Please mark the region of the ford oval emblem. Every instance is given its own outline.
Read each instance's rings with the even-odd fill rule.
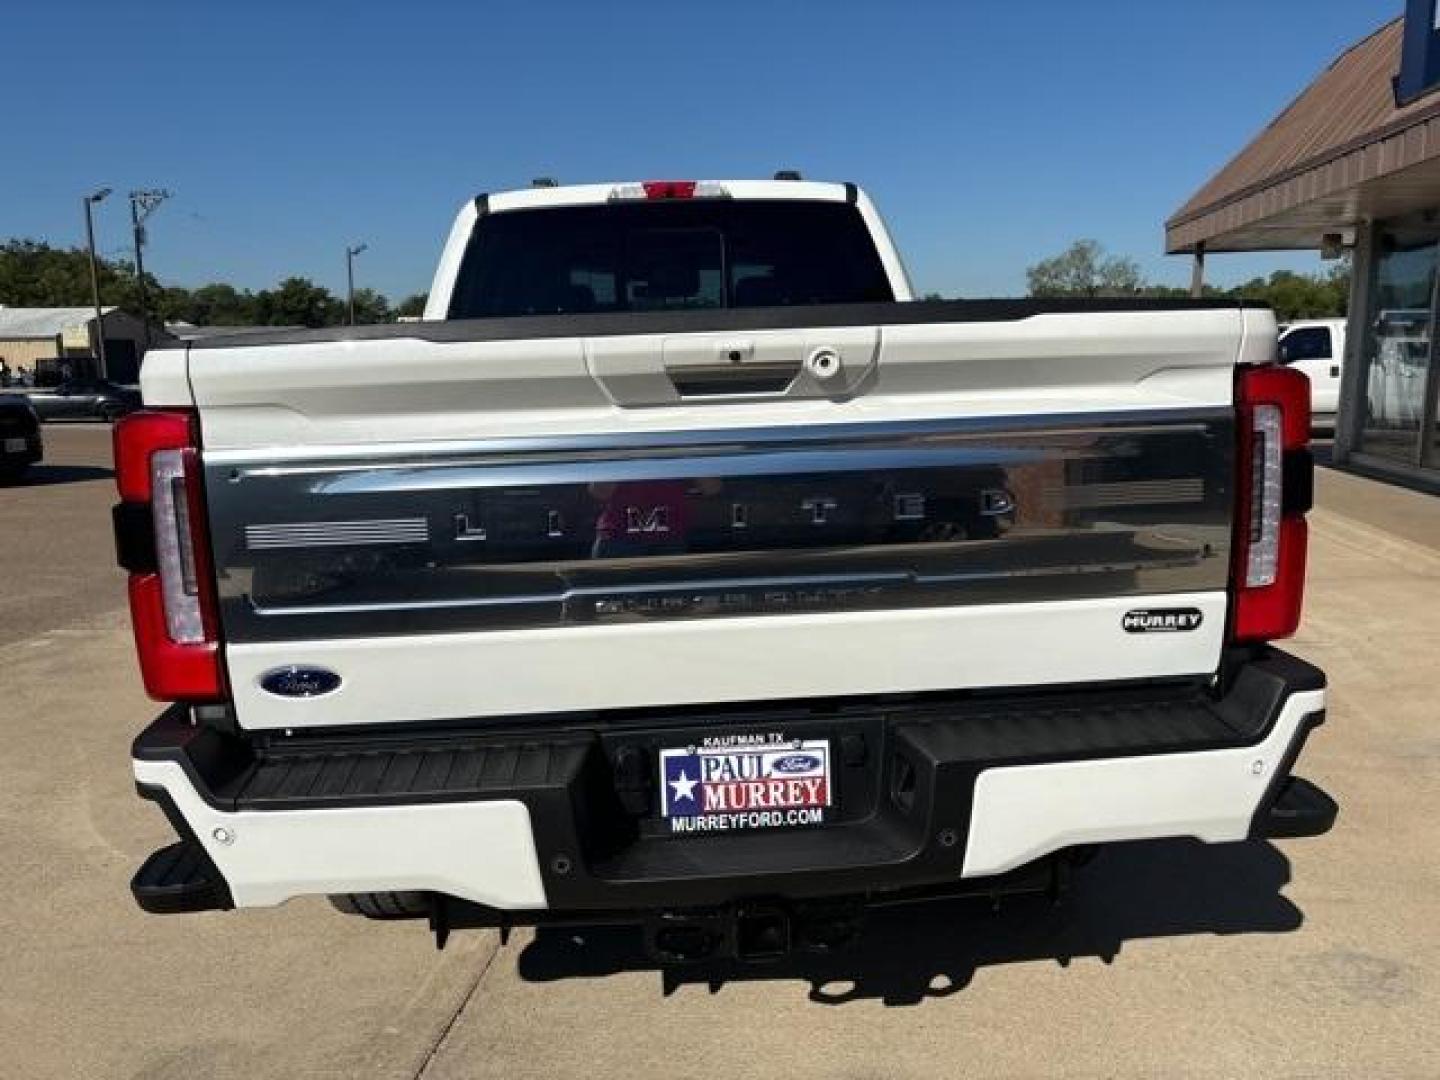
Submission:
[[[290,698],[311,698],[331,693],[338,689],[342,681],[337,673],[324,668],[297,666],[289,666],[272,670],[263,674],[260,680],[260,688],[273,695]]]
[[[817,756],[806,754],[792,754],[775,761],[772,766],[775,771],[781,773],[799,773],[812,771],[821,767],[821,761]]]

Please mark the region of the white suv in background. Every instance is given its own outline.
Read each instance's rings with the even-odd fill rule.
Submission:
[[[1312,390],[1312,427],[1333,429],[1338,409],[1339,393],[1345,348],[1346,320],[1341,318],[1296,321],[1284,326],[1278,340],[1280,362],[1302,372],[1310,379]]]

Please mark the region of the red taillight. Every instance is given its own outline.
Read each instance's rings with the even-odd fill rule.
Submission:
[[[114,428],[116,478],[122,504],[142,511],[141,515],[129,514],[126,520],[149,520],[153,555],[148,565],[130,566],[129,595],[133,625],[144,685],[153,698],[169,701],[203,701],[220,699],[223,689],[218,652],[218,630],[213,576],[205,526],[195,419],[192,412],[176,410],[146,410],[122,418]]]
[[[646,199],[683,199],[695,197],[697,181],[665,181],[654,180],[642,182]]]
[[[726,187],[713,181],[669,180],[653,180],[639,183],[627,183],[612,188],[608,197],[611,201],[697,199],[730,198],[730,193]]]
[[[1234,596],[1231,624],[1233,640],[1264,641],[1287,637],[1297,630],[1302,608],[1307,548],[1307,530],[1304,514],[1309,509],[1311,494],[1311,465],[1307,447],[1310,429],[1310,383],[1304,375],[1287,367],[1242,368],[1238,381],[1238,416],[1237,505],[1233,568]]]

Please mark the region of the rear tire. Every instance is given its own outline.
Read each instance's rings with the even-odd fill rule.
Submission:
[[[331,905],[343,913],[378,920],[389,920],[423,918],[431,912],[428,894],[421,892],[378,892],[380,893],[340,894],[330,896]]]

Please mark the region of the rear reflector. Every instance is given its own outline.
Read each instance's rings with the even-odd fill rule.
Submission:
[[[204,524],[197,442],[193,415],[182,410],[140,411],[118,421],[114,432],[117,485],[129,518],[136,519],[148,511],[153,533],[153,566],[132,571],[129,582],[131,612],[142,674],[147,691],[155,698],[168,701],[214,701],[222,695],[213,579]]]
[[[1242,368],[1238,383],[1239,441],[1232,625],[1232,639],[1239,641],[1265,641],[1290,636],[1298,627],[1302,609],[1308,534],[1303,514],[1309,509],[1311,464],[1307,447],[1310,427],[1310,385],[1305,375],[1286,367]]]

